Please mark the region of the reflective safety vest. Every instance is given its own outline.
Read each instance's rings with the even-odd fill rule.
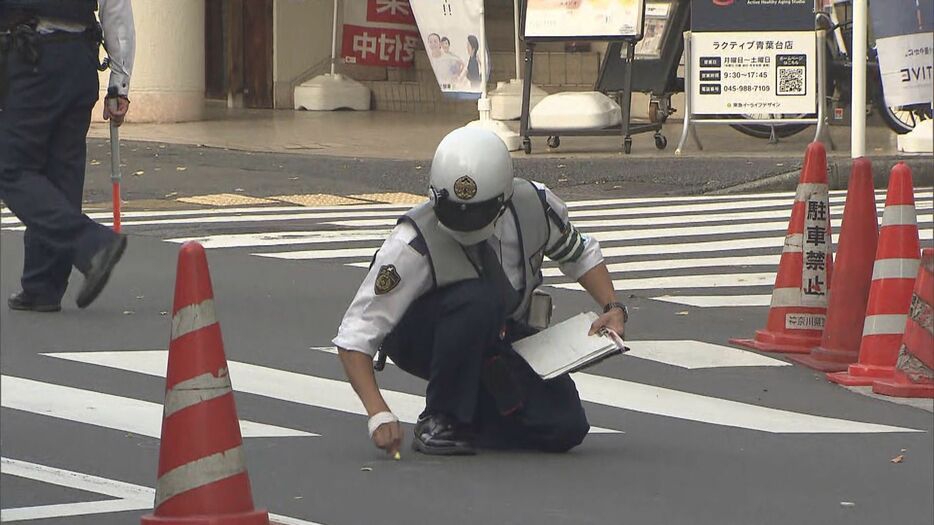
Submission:
[[[99,6],[97,0],[0,0],[0,20],[11,20],[14,15],[18,17],[33,17],[61,19],[90,26],[96,23],[95,12]]]
[[[549,236],[549,227],[544,197],[530,181],[516,177],[513,181],[514,193],[507,205],[515,221],[523,263],[523,287],[518,292],[521,299],[510,317],[521,321],[526,315],[533,291],[544,282],[541,272],[545,247]],[[479,278],[479,273],[468,257],[463,247],[441,228],[430,201],[411,210],[398,220],[412,224],[425,244],[432,269],[434,288],[442,288],[466,280]]]

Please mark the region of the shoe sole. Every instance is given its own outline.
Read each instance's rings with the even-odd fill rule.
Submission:
[[[112,257],[112,261],[109,265],[109,269],[102,275],[95,286],[91,289],[83,294],[83,298],[80,294],[76,303],[79,308],[85,308],[91,304],[99,295],[109,280],[110,275],[113,269],[119,262],[127,246],[127,238],[122,236],[116,251]]]
[[[61,311],[61,305],[45,305],[28,307],[20,306],[14,306],[8,304],[9,308],[16,311],[25,311],[41,313],[52,313]]]
[[[429,447],[420,442],[417,439],[412,442],[412,450],[428,455],[447,456],[457,456],[476,455],[476,449],[472,448],[458,447]]]

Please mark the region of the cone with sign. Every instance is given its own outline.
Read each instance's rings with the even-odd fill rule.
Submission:
[[[869,386],[877,379],[892,377],[906,322],[913,289],[919,265],[920,248],[910,167],[899,162],[892,171],[886,197],[886,201],[872,276],[872,281],[862,333],[858,362],[850,365],[846,371],[828,374],[828,380],[847,386]]]
[[[791,360],[824,372],[846,371],[848,365],[857,361],[862,332],[852,328],[863,323],[868,299],[878,235],[878,226],[871,161],[864,157],[854,160],[849,182],[842,223],[834,265],[834,279],[831,285],[826,325],[820,345],[811,350],[810,354],[789,356]]]
[[[213,294],[205,253],[201,244],[190,242],[182,246],[179,256],[167,374],[156,493],[153,514],[142,517],[142,525],[269,525],[267,511],[254,509],[250,483],[244,460],[240,430],[219,325],[215,316]]]
[[[757,331],[753,339],[730,339],[731,343],[766,352],[807,353],[820,343],[826,315],[828,288],[831,280],[832,264],[830,217],[827,178],[826,152],[821,142],[812,142],[807,149],[773,292],[766,327]]]

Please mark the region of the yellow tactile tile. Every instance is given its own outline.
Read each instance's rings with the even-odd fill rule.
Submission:
[[[253,197],[245,195],[225,193],[219,194],[211,194],[186,197],[175,199],[180,202],[210,206],[238,206],[262,204],[274,204],[276,201],[263,198]]]
[[[269,197],[275,200],[309,207],[334,206],[361,204],[365,202],[359,199],[345,197],[337,195],[327,194],[297,194],[293,195],[283,195]]]
[[[401,204],[417,204],[428,200],[427,196],[400,192],[395,192],[393,193],[378,193],[351,195],[352,198],[360,199],[384,203]]]

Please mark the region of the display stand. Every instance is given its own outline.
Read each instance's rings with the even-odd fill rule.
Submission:
[[[630,117],[632,70],[635,44],[642,38],[642,30],[644,18],[644,2],[639,0],[638,22],[633,30],[627,34],[547,35],[530,36],[528,30],[528,2],[523,2],[523,33],[526,44],[520,126],[520,133],[523,151],[527,154],[531,153],[531,136],[549,136],[548,145],[553,148],[560,146],[560,136],[608,136],[619,135],[622,139],[624,151],[631,154],[633,134],[649,132],[654,131],[659,138],[661,123],[641,124],[631,124]],[[560,129],[532,128],[530,124],[530,107],[532,76],[535,48],[538,42],[566,42],[568,41],[602,41],[622,43],[626,50],[624,82],[621,90],[615,93],[616,102],[620,105],[622,116],[621,125],[598,129]]]
[[[815,62],[816,66],[816,112],[814,117],[794,118],[765,118],[761,119],[743,118],[738,113],[735,117],[720,115],[705,115],[695,113],[693,97],[698,79],[694,79],[693,64],[694,56],[692,31],[685,31],[684,36],[685,91],[685,114],[681,136],[675,154],[680,155],[690,135],[699,150],[704,150],[696,129],[697,125],[761,124],[771,126],[770,142],[776,144],[778,140],[775,131],[775,126],[787,124],[812,124],[817,125],[814,141],[827,140],[832,148],[836,148],[829,133],[826,105],[827,68],[826,59],[826,33],[821,30],[815,30],[816,44]]]

